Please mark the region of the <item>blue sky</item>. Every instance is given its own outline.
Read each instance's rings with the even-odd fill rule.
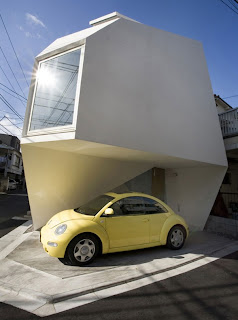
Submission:
[[[117,11],[142,23],[200,41],[203,45],[214,94],[219,94],[222,98],[238,95],[238,38],[237,34],[238,26],[238,3],[237,7],[237,14],[228,8],[222,1],[235,10],[231,3],[235,4],[235,0],[145,0],[107,0],[103,1],[97,0],[42,0],[38,1],[28,0],[0,0],[0,12],[28,81],[30,81],[35,56],[57,38],[89,27],[89,21],[111,12]],[[28,88],[9,41],[1,20],[0,21],[0,45],[22,89],[20,89],[0,50],[0,83],[9,87],[13,90],[3,72],[4,71],[17,94],[28,96]],[[22,122],[0,99],[0,123],[11,132],[20,136],[21,131],[11,124],[10,120],[20,128],[22,127]],[[22,102],[10,95],[11,91],[0,85],[0,94],[24,117],[26,104],[24,98]],[[225,99],[232,107],[238,107],[238,96],[233,98]],[[7,118],[2,119],[5,115]]]

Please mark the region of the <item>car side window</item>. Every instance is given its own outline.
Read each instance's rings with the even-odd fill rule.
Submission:
[[[154,200],[153,199],[144,197],[143,199],[144,201],[145,206],[145,210],[146,214],[150,214],[163,213],[168,212],[161,204]]]
[[[134,196],[136,197],[128,197],[120,200],[114,203],[111,207],[114,211],[114,215],[116,216],[137,215],[145,214],[145,208],[144,204],[143,199],[142,197],[138,197]]]

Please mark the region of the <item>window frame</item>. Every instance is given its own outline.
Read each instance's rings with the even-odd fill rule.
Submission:
[[[109,215],[105,215],[103,211],[102,216],[103,217],[111,218],[122,217],[136,216],[140,216],[144,215],[144,216],[148,215],[161,214],[165,214],[169,212],[167,208],[159,201],[156,201],[159,199],[156,199],[144,196],[129,196],[117,200],[111,204],[108,208],[112,208],[113,210],[112,206],[119,201],[129,198],[136,197],[138,197],[142,199],[144,210],[146,210],[146,208],[144,198],[146,199],[150,199],[150,200],[154,201],[160,205],[164,211],[165,212],[148,212],[144,211],[144,213],[138,214],[127,214],[115,215],[117,214]]]
[[[85,44],[78,46],[68,50],[60,52],[44,59],[37,61],[37,64],[34,81],[34,87],[31,104],[29,118],[27,128],[27,136],[32,136],[44,134],[57,133],[72,131],[76,130],[77,119],[78,113],[80,95],[81,87],[82,75],[84,59],[85,51]],[[33,130],[30,130],[33,112],[36,93],[38,81],[37,80],[36,75],[41,66],[41,64],[47,61],[69,53],[75,51],[79,50],[80,49],[81,50],[79,62],[79,66],[77,80],[75,96],[74,108],[73,119],[72,124],[64,126],[51,127]]]

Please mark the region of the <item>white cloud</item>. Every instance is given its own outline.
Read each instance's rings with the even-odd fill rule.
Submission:
[[[25,33],[26,38],[27,37],[33,37],[31,33],[27,31]]]
[[[21,26],[17,26],[20,31],[24,31],[24,28]]]
[[[11,118],[11,116],[7,113],[3,116],[5,116],[0,122],[1,126],[0,127],[0,131],[2,131],[1,133],[11,134],[16,136],[19,138],[21,138],[21,130],[18,128],[22,128],[23,123],[21,123],[21,120],[16,120]],[[19,123],[20,121],[20,125]]]
[[[41,26],[42,27],[46,28],[45,24],[39,19],[35,16],[29,13],[26,13],[26,18],[28,22],[32,24]]]
[[[21,26],[17,26],[19,30],[23,32],[27,38],[31,38],[42,39],[43,37],[38,33],[35,34],[26,30]]]

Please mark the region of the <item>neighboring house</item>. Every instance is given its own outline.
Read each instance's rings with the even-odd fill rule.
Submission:
[[[219,119],[228,161],[228,168],[213,208],[206,227],[212,231],[226,234],[230,236],[238,238],[238,108],[232,108],[230,105],[217,95],[214,95]]]
[[[233,108],[218,95],[214,94],[214,97],[217,109],[218,114],[224,113],[224,112],[232,110]]]
[[[219,114],[219,118],[223,136],[228,162],[228,169],[224,180],[221,188],[221,192],[226,205],[228,209],[229,215],[238,220],[238,108],[234,108],[230,107],[230,110]]]
[[[152,194],[157,195],[168,203],[174,210],[185,218],[193,231],[203,229],[227,169],[227,161],[217,113],[202,44],[196,41],[142,24],[115,12],[90,22],[91,27],[56,40],[36,57],[34,70],[39,70],[32,77],[21,143],[29,197],[34,227],[37,229],[47,222],[53,214],[65,209],[74,208],[100,194],[111,190],[124,184],[129,189],[145,190],[145,181]]]
[[[9,135],[1,134],[0,135],[0,179],[3,178],[9,177],[9,178],[17,180],[21,180],[23,168],[22,161],[22,156],[20,150],[20,141],[17,137]]]

